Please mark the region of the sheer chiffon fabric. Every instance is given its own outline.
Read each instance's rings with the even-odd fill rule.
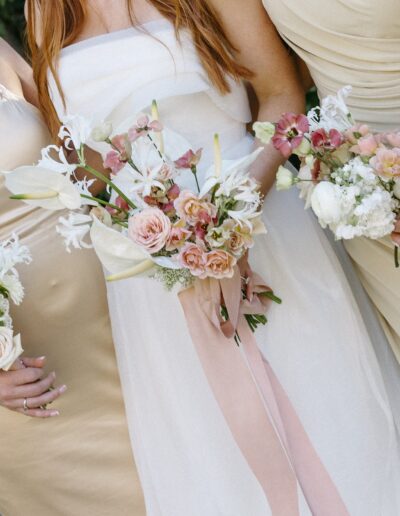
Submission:
[[[323,233],[293,193],[279,195],[273,190],[266,200],[264,214],[269,234],[260,238],[251,254],[252,265],[284,300],[283,305],[271,308],[268,325],[257,332],[258,344],[284,386],[325,466],[336,484],[352,516],[397,516],[400,502],[394,488],[400,481],[400,469],[393,420],[379,368],[367,332],[340,265]],[[134,278],[107,286],[112,325],[132,443],[144,491],[148,516],[271,516],[272,512],[262,489],[241,453],[211,391],[188,331],[181,306],[175,293],[168,293],[154,279]],[[157,99],[163,124],[187,137],[194,149],[204,146],[204,161],[207,166],[212,158],[212,135],[218,131],[225,156],[238,157],[250,151],[254,142],[245,133],[251,115],[243,85],[232,84],[232,93],[223,97],[213,88],[200,64],[189,35],[183,32],[179,43],[169,22],[160,20],[141,27],[94,38],[64,49],[59,64],[61,81],[66,97],[66,112],[93,116],[96,120],[109,119],[118,127],[128,115],[149,110],[152,99]],[[298,493],[302,516],[312,516],[299,488]],[[53,100],[60,116],[65,113],[57,91],[53,85]]]

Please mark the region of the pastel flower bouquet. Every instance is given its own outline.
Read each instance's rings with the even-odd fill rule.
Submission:
[[[112,281],[140,275],[151,276],[162,282],[169,291],[175,286],[188,287],[196,280],[210,278],[221,281],[232,278],[254,243],[255,235],[267,232],[261,219],[262,200],[258,183],[249,176],[248,169],[258,155],[260,149],[240,159],[229,161],[223,160],[218,135],[214,136],[214,164],[206,171],[200,186],[198,170],[203,150],[192,150],[189,143],[179,135],[163,127],[158,118],[158,110],[155,101],[152,107],[152,116],[142,115],[132,123],[124,122],[124,128],[114,133],[112,125],[107,122],[94,126],[90,121],[79,116],[66,118],[59,134],[64,146],[50,146],[42,150],[42,158],[36,166],[25,166],[5,173],[6,185],[16,199],[52,210],[70,209],[69,217],[61,217],[57,231],[64,237],[67,249],[93,247],[103,265],[111,273],[106,280]],[[97,150],[102,154],[104,168],[111,170],[110,176],[89,166],[86,159],[87,145]],[[95,177],[107,184],[107,195],[95,198],[89,191]],[[267,319],[261,314],[248,314],[247,319],[252,329]],[[280,302],[269,288],[259,295]],[[244,282],[242,291],[245,298],[247,290]]]
[[[20,335],[14,335],[12,320],[10,316],[10,301],[17,305],[22,302],[24,295],[24,290],[20,280],[16,266],[23,263],[28,264],[32,261],[28,248],[20,244],[18,239],[15,235],[7,241],[0,242],[0,369],[8,371],[15,361],[23,352]]]
[[[277,188],[281,190],[297,185],[301,191],[301,197],[306,200],[306,208],[311,207],[318,219],[322,227],[329,227],[337,239],[350,239],[361,236],[377,240],[390,234],[395,246],[395,263],[399,266],[398,249],[400,245],[400,132],[374,134],[366,124],[356,124],[346,104],[346,99],[351,91],[351,87],[345,87],[335,96],[330,96],[322,100],[321,106],[311,110],[307,115],[284,114],[278,124],[256,123],[254,127],[257,135],[263,143],[271,142],[288,159],[293,153],[300,158],[301,164],[300,171],[296,177],[288,168],[280,167],[277,176]]]

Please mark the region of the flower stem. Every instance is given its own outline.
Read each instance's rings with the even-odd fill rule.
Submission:
[[[132,209],[136,209],[136,205],[113,183],[110,179],[90,166],[85,164],[83,168],[85,170],[93,175],[105,183],[119,195]]]
[[[399,247],[396,245],[394,249],[394,253],[395,267],[398,268],[400,267],[399,256]]]
[[[122,212],[125,210],[123,210],[117,206],[102,199],[96,197],[90,196],[83,194],[81,194],[81,197],[90,200],[92,200],[104,206],[108,206],[118,211],[118,212]]]
[[[197,172],[197,167],[192,165],[191,170],[195,178],[196,185],[198,190],[198,193],[200,193],[200,186],[198,181]]]

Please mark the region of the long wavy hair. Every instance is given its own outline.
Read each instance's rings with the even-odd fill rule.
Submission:
[[[64,103],[65,101],[57,70],[57,62],[61,49],[74,42],[84,28],[87,12],[87,0],[27,0],[27,35],[35,81],[38,89],[39,105],[53,137],[57,135],[60,123],[50,97],[48,86],[48,73],[50,69]],[[237,80],[250,77],[250,72],[235,61],[234,54],[236,50],[225,34],[219,18],[213,8],[207,4],[207,0],[148,0],[162,16],[173,23],[178,38],[181,29],[188,29],[191,33],[201,62],[211,81],[221,93],[229,93],[228,75]],[[135,18],[131,0],[127,0],[128,11],[133,25]]]

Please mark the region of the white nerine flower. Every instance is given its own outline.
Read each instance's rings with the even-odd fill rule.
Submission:
[[[112,134],[113,128],[112,124],[113,123],[105,121],[107,122],[103,122],[95,127],[93,129],[91,133],[91,137],[94,141],[99,142],[103,142],[107,140],[110,136]]]
[[[280,166],[278,170],[276,178],[277,178],[276,185],[277,191],[290,189],[293,185],[294,183],[293,179],[294,179],[293,173],[290,170],[283,166]]]
[[[23,353],[20,336],[18,335],[14,337],[11,329],[4,327],[0,327],[0,370],[8,371],[17,358]]]
[[[9,273],[1,276],[0,281],[0,286],[7,291],[10,297],[15,304],[18,305],[22,302],[24,295],[24,289],[22,284],[17,275],[13,273]]]
[[[91,187],[96,180],[97,179],[88,179],[85,177],[81,180],[76,179],[75,174],[74,176],[75,180],[74,185],[75,189],[77,190],[81,197],[81,202],[82,206],[88,205],[89,206],[96,206],[99,204],[95,200],[87,199],[86,197],[82,197],[82,195],[89,197],[92,197],[90,190]]]
[[[264,145],[268,145],[275,133],[275,125],[269,122],[255,122],[253,125],[253,129],[255,133],[256,138],[260,140]]]
[[[91,228],[92,218],[90,215],[86,215],[82,213],[75,213],[73,212],[69,214],[68,218],[60,217],[59,220],[60,225],[56,225],[56,230],[64,239],[67,252],[71,253],[71,246],[76,249],[88,249],[93,247],[90,243],[85,241],[85,237],[89,234]]]
[[[350,112],[346,104],[346,101],[352,90],[351,86],[345,86],[335,95],[331,95],[324,98],[321,102],[321,106],[313,109],[307,115],[309,120],[311,132],[323,128],[328,131],[331,129],[336,129],[340,131],[344,131],[354,125]]]
[[[64,117],[62,121],[63,125],[61,127],[58,135],[60,139],[64,141],[65,147],[71,150],[78,150],[89,141],[92,131],[92,122],[91,120],[79,115],[69,115]]]
[[[79,164],[72,164],[68,162],[65,156],[63,148],[55,145],[50,145],[41,150],[41,158],[38,163],[38,167],[39,167],[51,170],[55,172],[61,173],[69,175],[73,173]],[[58,160],[53,157],[58,156]]]
[[[5,274],[11,271],[16,273],[14,267],[18,264],[29,264],[32,260],[28,247],[24,245],[21,245],[17,236],[14,233],[10,239],[0,243],[0,278]]]
[[[12,193],[14,198],[23,200],[28,204],[52,210],[59,210],[67,208],[73,210],[78,208],[82,205],[80,194],[78,190],[68,177],[48,169],[37,166],[25,166],[17,168],[13,171],[5,173],[5,184],[7,189]]]

